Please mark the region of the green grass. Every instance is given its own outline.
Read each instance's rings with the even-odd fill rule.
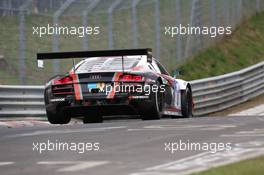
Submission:
[[[192,174],[193,175],[263,175],[264,171],[264,156],[263,156],[256,158],[242,161],[237,163],[230,164],[228,165],[210,169],[206,171]]]
[[[181,78],[191,80],[214,76],[236,71],[249,66],[257,63],[264,60],[264,13],[260,13],[250,19],[249,21],[245,22],[237,28],[230,37],[226,37],[214,46],[207,49],[199,53],[178,67],[182,70],[182,74]]]

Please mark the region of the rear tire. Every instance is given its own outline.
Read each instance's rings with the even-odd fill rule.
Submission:
[[[152,93],[152,98],[153,100],[151,106],[148,110],[142,110],[141,115],[142,120],[156,120],[161,119],[164,106],[164,93],[160,92],[160,88],[157,93]],[[157,86],[161,87],[160,86],[160,83],[158,81]]]
[[[181,102],[182,116],[185,118],[189,118],[193,116],[193,109],[192,100],[192,96],[191,92],[189,88],[188,87],[185,91],[181,91]]]
[[[51,124],[68,124],[70,122],[71,118],[69,114],[64,112],[62,110],[56,113],[53,113],[49,111],[46,111],[48,120]]]

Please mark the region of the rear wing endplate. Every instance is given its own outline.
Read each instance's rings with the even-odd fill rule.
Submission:
[[[115,50],[109,50],[91,51],[87,51],[67,52],[61,52],[41,53],[37,53],[38,68],[39,67],[43,68],[44,67],[43,60],[58,59],[67,59],[80,58],[99,57],[121,56],[126,56],[141,55],[145,55],[147,56],[147,60],[148,62],[152,62],[152,49],[148,48],[144,48],[146,49],[135,49]]]

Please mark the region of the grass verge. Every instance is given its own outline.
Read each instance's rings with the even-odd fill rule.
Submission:
[[[204,50],[182,64],[178,67],[182,70],[182,74],[181,78],[189,80],[200,79],[202,78],[215,76],[239,70],[262,61],[264,61],[264,12],[258,14],[242,24],[237,28],[230,37],[225,38],[219,42],[214,46]]]
[[[264,156],[263,156],[255,158],[246,160],[240,162],[227,165],[215,168],[213,168],[203,172],[191,174],[194,175],[263,175],[264,169]]]

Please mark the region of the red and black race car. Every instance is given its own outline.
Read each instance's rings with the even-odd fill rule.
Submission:
[[[45,84],[44,98],[48,121],[53,124],[68,124],[72,117],[83,117],[84,123],[93,122],[102,122],[103,116],[110,115],[136,114],[141,116],[143,120],[158,119],[167,114],[173,118],[177,116],[188,117],[192,117],[193,105],[191,85],[186,81],[172,77],[160,63],[160,62],[153,58],[151,49],[134,49],[130,50],[114,50],[94,51],[43,53],[37,53],[38,65],[43,64],[43,59],[63,59],[84,58],[78,64],[74,65],[70,72],[62,76],[55,76]]]

